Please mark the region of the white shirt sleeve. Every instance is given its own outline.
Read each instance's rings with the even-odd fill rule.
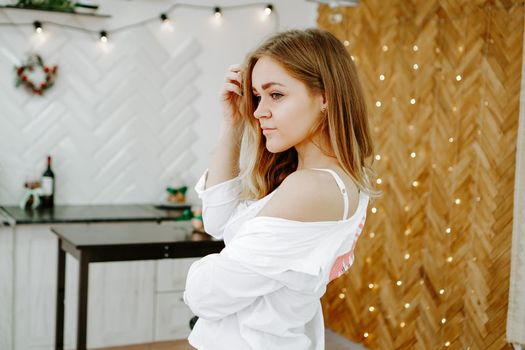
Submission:
[[[257,298],[275,291],[284,286],[278,281],[252,271],[242,264],[221,254],[210,254],[192,264],[188,272],[183,299],[195,315],[208,320],[218,320],[239,311],[252,304]]]
[[[241,191],[241,182],[239,177],[228,180],[205,189],[205,185],[208,174],[208,169],[206,169],[198,181],[194,188],[198,196],[202,201],[202,211],[203,223],[205,231],[216,239],[222,239],[225,225],[233,214],[240,201],[238,197]]]

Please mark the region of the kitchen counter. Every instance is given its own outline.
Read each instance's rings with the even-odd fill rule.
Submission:
[[[154,205],[142,204],[109,204],[107,205],[55,205],[55,207],[50,209],[22,209],[17,206],[0,206],[0,222],[6,225],[31,224],[79,223],[112,222],[129,222],[133,221],[150,222],[173,221],[180,217],[186,209],[190,209],[192,205],[180,205],[175,208],[163,209]]]

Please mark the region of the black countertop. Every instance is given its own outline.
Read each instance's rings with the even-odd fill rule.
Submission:
[[[8,224],[44,224],[67,223],[121,222],[128,222],[135,221],[150,222],[172,221],[182,216],[184,210],[192,207],[189,205],[181,205],[176,208],[164,209],[160,209],[154,205],[142,204],[110,204],[108,205],[56,205],[51,209],[22,209],[17,206],[0,206],[3,213],[0,213],[0,223]]]

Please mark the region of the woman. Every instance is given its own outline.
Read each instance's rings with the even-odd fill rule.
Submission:
[[[365,160],[373,155],[365,104],[355,66],[343,45],[329,32],[319,29],[288,30],[272,36],[247,57],[243,66],[231,66],[222,93],[223,120],[221,133],[211,166],[202,175],[194,188],[203,202],[203,217],[205,230],[217,239],[224,239],[226,246],[220,254],[211,254],[191,265],[187,278],[184,301],[199,318],[188,339],[191,345],[200,350],[284,349],[289,350],[324,349],[324,326],[320,298],[326,290],[327,283],[344,273],[353,262],[353,249],[365,222],[369,198],[380,194],[372,189],[367,172],[374,174]]]

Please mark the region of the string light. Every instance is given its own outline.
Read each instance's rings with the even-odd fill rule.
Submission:
[[[175,3],[158,15],[150,18],[148,18],[132,24],[127,24],[111,29],[111,33],[115,33],[141,26],[147,23],[157,21],[160,19],[162,23],[169,23],[170,21],[168,14],[176,8],[181,7],[186,7],[196,9],[202,9],[208,11],[212,9],[215,17],[222,17],[222,11],[220,7],[212,7],[204,5],[198,5],[190,3]],[[67,24],[58,23],[46,21],[46,25],[50,25],[83,32],[93,35],[94,34],[100,35],[100,31]],[[276,10],[272,4],[268,4],[264,9],[264,14],[269,15],[275,12],[276,16],[274,16],[275,29],[276,31],[280,28],[279,19],[277,15]],[[235,9],[252,7],[256,7],[260,8],[260,4],[253,3],[251,4],[241,4],[237,5],[223,6],[222,9],[228,8]],[[35,32],[39,34],[43,32],[43,26],[41,21],[34,21],[32,24],[34,28]],[[12,22],[2,23],[0,21],[0,26],[10,26],[29,25],[26,23],[16,23]],[[103,39],[99,36],[99,40],[106,42],[108,38]]]
[[[42,33],[43,29],[42,24],[40,21],[34,21],[33,24],[34,28],[36,33],[38,34]]]
[[[375,285],[373,284],[375,283],[369,283],[368,287],[369,289],[373,289]]]

